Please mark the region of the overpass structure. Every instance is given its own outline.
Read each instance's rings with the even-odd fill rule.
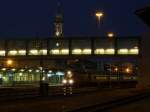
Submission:
[[[10,85],[14,84],[14,82],[19,84],[26,83],[32,83],[40,81],[40,80],[47,81],[52,84],[60,84],[62,81],[67,70],[70,69],[77,72],[86,72],[98,75],[98,78],[98,79],[102,79],[105,77],[99,77],[100,76],[107,76],[114,73],[114,79],[118,77],[118,74],[125,74],[120,77],[128,80],[137,78],[139,68],[139,61],[141,54],[140,47],[141,49],[141,41],[140,37],[124,37],[120,38],[120,37],[109,38],[103,37],[105,38],[93,37],[77,37],[69,38],[51,38],[45,39],[41,38],[23,39],[6,39],[8,40],[2,39],[0,41],[0,83],[3,85]]]

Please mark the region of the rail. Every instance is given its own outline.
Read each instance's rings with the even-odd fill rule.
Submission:
[[[68,112],[94,112],[107,111],[118,107],[119,106],[124,106],[128,104],[136,102],[142,100],[142,99],[150,97],[150,91],[146,91],[148,92],[139,93],[135,95],[133,95],[126,97],[118,99],[108,102],[97,104],[85,107],[82,107],[78,109],[67,111]]]

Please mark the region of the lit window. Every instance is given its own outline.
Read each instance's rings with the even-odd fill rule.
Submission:
[[[32,69],[27,70],[30,72],[32,72]]]
[[[19,71],[23,72],[26,70],[22,69]]]
[[[22,76],[23,74],[24,73],[19,73],[19,76]]]
[[[5,50],[0,50],[0,56],[5,56],[5,52],[6,54]]]
[[[115,50],[113,49],[106,49],[105,52],[105,54],[115,54]]]
[[[40,54],[43,55],[47,55],[47,50],[45,49],[41,50],[40,49]]]
[[[118,54],[124,54],[122,55],[127,54],[128,54],[128,49],[119,49],[118,52]]]
[[[29,55],[38,55],[38,50],[30,50],[29,53]]]
[[[104,54],[104,52],[105,54],[104,49],[96,49],[95,52],[95,54]]]
[[[6,68],[2,68],[2,71],[6,71]]]
[[[20,55],[26,55],[26,50],[19,50],[18,53]]]
[[[81,54],[91,54],[91,49],[83,49],[83,53]]]
[[[37,73],[41,71],[37,69],[36,71]]]
[[[50,53],[55,55],[59,55],[60,53],[59,49],[53,49],[53,51],[52,49]]]
[[[12,71],[16,71],[15,67],[14,69],[13,67]]]
[[[16,50],[12,50],[8,52],[8,55],[17,55],[17,51]]]
[[[64,76],[64,72],[56,72],[56,75],[60,76]]]
[[[72,54],[82,54],[82,50],[80,49],[74,49],[72,52]]]
[[[65,55],[69,54],[69,50],[67,49],[62,49],[61,52],[61,54]]]
[[[135,49],[130,49],[129,52],[129,54],[136,54],[134,55],[139,54],[139,49],[135,48],[137,49],[133,48]]]

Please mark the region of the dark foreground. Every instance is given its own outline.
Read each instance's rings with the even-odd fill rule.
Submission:
[[[61,95],[52,96],[44,97],[39,97],[24,99],[8,101],[1,101],[0,104],[0,111],[3,112],[65,112],[78,109],[84,107],[100,103],[110,102],[110,101],[128,96],[131,96],[140,92],[133,89],[117,89],[113,90],[107,89],[105,90],[98,90],[91,92],[85,92],[81,94],[74,94],[65,96]],[[119,112],[121,110],[116,110]],[[120,108],[121,109],[122,111],[122,108]],[[115,109],[114,111],[116,111]]]

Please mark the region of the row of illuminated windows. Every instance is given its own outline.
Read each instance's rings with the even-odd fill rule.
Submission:
[[[139,50],[138,48],[134,48],[130,49],[125,48],[123,49],[118,49],[117,52],[119,55],[125,55],[130,54],[137,55],[139,54]],[[106,49],[100,48],[101,49],[96,49],[94,50],[94,54],[98,54],[100,55],[107,54],[110,55],[108,54],[112,55],[115,54],[115,49],[111,48],[110,49]],[[73,49],[71,52],[71,54],[76,55],[88,55],[92,54],[92,50],[90,49]],[[49,54],[52,55],[69,55],[69,49],[53,49],[49,51]],[[48,54],[48,50],[44,49],[39,50],[33,49],[31,50],[29,50],[28,55],[46,55]],[[8,51],[8,56],[22,56],[26,55],[26,50],[12,50]],[[6,51],[4,50],[0,50],[0,56],[4,56],[6,55]]]

